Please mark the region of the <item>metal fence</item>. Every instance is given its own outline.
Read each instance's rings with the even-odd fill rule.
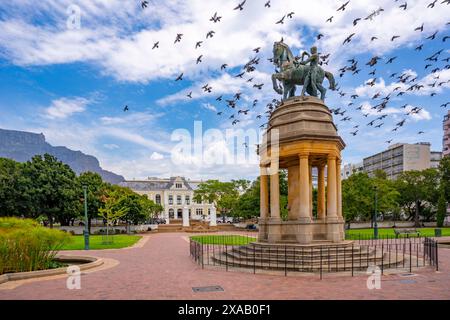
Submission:
[[[438,270],[438,244],[435,239],[424,237],[406,237],[397,239],[393,237],[385,237],[377,239],[366,239],[362,236],[346,245],[301,246],[286,244],[266,245],[256,242],[255,234],[249,235],[207,235],[197,240],[191,237],[190,244],[190,254],[194,261],[204,268],[217,268],[229,271],[236,271],[258,273],[270,273],[292,275],[302,272],[317,274],[321,277],[326,273],[343,272],[353,276],[359,272],[366,273],[369,267],[377,266],[383,275],[386,272],[411,272],[415,269],[428,266]]]

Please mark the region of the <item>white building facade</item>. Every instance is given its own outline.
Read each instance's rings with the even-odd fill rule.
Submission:
[[[138,194],[145,195],[154,202],[163,206],[164,210],[160,217],[166,219],[168,224],[171,219],[182,219],[184,210],[188,211],[189,219],[198,220],[209,220],[211,212],[215,212],[214,205],[209,203],[197,203],[194,199],[194,192],[202,181],[191,180],[178,176],[169,178],[157,178],[151,177],[146,180],[129,180],[121,183],[120,185],[129,188]]]

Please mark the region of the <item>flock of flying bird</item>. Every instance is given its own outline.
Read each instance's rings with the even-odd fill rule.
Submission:
[[[418,83],[418,77],[408,72],[390,74],[390,78],[397,80],[398,85],[385,96],[381,98],[381,92],[376,93],[372,98],[377,104],[373,106],[360,105],[355,109],[363,112],[364,117],[381,114],[376,118],[367,123],[368,127],[380,128],[385,124],[383,120],[389,115],[383,112],[387,107],[393,97],[399,97],[409,92],[422,90],[427,86],[431,88],[439,88],[450,81],[441,81],[437,73],[445,69],[450,69],[450,57],[441,59],[441,55],[447,50],[441,49],[425,59],[425,70],[431,69],[432,83]],[[242,114],[247,115],[251,109],[238,109],[238,104],[242,97],[242,92],[237,92],[228,100],[222,94],[214,99],[218,102],[224,101],[227,107],[233,112],[228,118],[234,126],[241,121],[237,117]],[[392,64],[399,57],[395,56],[385,59],[374,55],[365,65],[371,68],[369,75],[374,77],[364,84],[371,87],[376,86],[376,65],[385,60],[384,64]],[[359,96],[355,94],[350,95],[337,87],[338,94],[342,97],[349,96],[351,100],[348,106],[329,110],[335,115],[341,116],[341,122],[352,121],[351,117],[346,115],[347,108],[354,105]],[[243,67],[241,72],[235,75],[237,79],[249,75],[245,82],[252,83],[251,72],[255,71],[257,66],[260,62],[261,56],[256,56],[248,61]],[[392,130],[393,133],[405,125],[408,116],[420,113],[423,108],[410,106],[406,104],[400,108],[405,109],[404,118],[397,122]],[[362,70],[359,65],[359,61],[353,58],[346,61],[350,64],[339,69],[339,77],[341,78],[347,73],[354,75],[359,74]],[[364,21],[370,21],[383,12],[383,7],[371,12],[367,17],[358,17],[353,20],[353,27]],[[270,118],[271,114],[282,101],[274,99],[266,105],[265,117]],[[205,39],[195,42],[195,49],[200,48],[203,42],[215,35],[215,31],[211,30],[206,33]],[[295,13],[291,11],[278,20],[274,24],[284,24],[286,18],[292,19]],[[330,54],[320,54],[320,65],[328,65]],[[222,18],[216,11],[209,19],[212,23],[219,23]],[[204,93],[208,94],[213,92],[213,87],[207,83],[201,87]],[[356,33],[352,33],[344,39],[342,45],[344,46],[351,42]],[[243,11],[246,1],[244,0],[236,5],[233,10]],[[440,31],[436,31],[425,39],[431,41],[436,40]],[[347,1],[335,11],[345,11],[351,1]],[[353,127],[351,135],[356,136],[361,128],[358,124]],[[182,41],[183,33],[178,33],[175,38],[174,44]],[[424,32],[426,27],[422,24],[413,30],[417,32]],[[435,0],[427,5],[427,9],[433,9],[439,0]],[[264,84],[254,83],[253,88],[260,91]],[[426,44],[420,44],[413,49],[420,52]],[[404,10],[409,9],[406,1],[398,7]],[[203,57],[201,53],[195,61],[197,65],[202,62]],[[255,99],[251,105],[252,110],[257,106],[259,100]],[[182,81],[184,74],[180,73],[174,81]],[[253,48],[253,54],[259,54],[261,47]],[[140,1],[143,9],[148,6],[148,1]],[[392,42],[401,37],[401,35],[394,35],[390,38]],[[159,40],[153,44],[152,49],[159,49]],[[271,8],[270,0],[264,3],[264,8]],[[446,43],[450,36],[442,36],[442,43]],[[219,70],[224,71],[229,66],[223,63]],[[441,4],[450,5],[450,0],[442,0]],[[332,23],[335,16],[331,16],[325,23]],[[323,39],[325,35],[317,34],[317,40]],[[373,42],[379,39],[373,35],[369,41]],[[440,106],[444,108],[449,106],[450,102],[446,102]],[[224,116],[224,111],[218,111],[217,116]],[[441,62],[446,62],[445,66],[435,66]],[[187,94],[188,99],[192,99],[192,91]],[[264,114],[258,114],[256,118],[261,120]],[[264,123],[259,128],[264,128],[268,123]],[[385,143],[392,144],[392,138]],[[437,92],[432,92],[431,97],[435,96]],[[125,106],[124,111],[128,111],[129,107]],[[423,134],[423,130],[416,133]],[[450,25],[449,21],[446,25]]]

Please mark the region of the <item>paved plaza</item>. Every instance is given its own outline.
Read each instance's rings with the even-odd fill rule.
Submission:
[[[217,270],[205,269],[193,262],[189,255],[188,233],[164,233],[147,235],[133,248],[96,251],[89,251],[89,255],[105,258],[105,266],[98,270],[82,274],[80,290],[67,290],[66,285],[67,276],[57,276],[39,279],[4,283],[0,287],[0,299],[182,299],[355,299],[450,299],[450,249],[439,248],[439,272],[430,269],[414,270],[414,275],[406,277],[399,274],[382,276],[381,290],[368,290],[366,285],[367,275],[352,276],[325,274],[322,281],[317,275],[309,276],[284,276],[265,274],[254,274],[246,272],[228,272]],[[223,286],[224,292],[193,292],[192,287],[215,286]],[[78,254],[87,255],[85,251],[71,251],[64,254]]]

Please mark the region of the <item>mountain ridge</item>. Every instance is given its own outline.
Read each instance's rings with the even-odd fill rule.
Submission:
[[[88,171],[95,172],[101,175],[104,181],[116,184],[125,181],[125,177],[103,169],[95,156],[88,155],[80,151],[72,150],[64,146],[51,146],[46,140],[44,134],[35,133],[23,131],[2,129],[0,127],[0,157],[9,158],[19,162],[26,162],[36,155],[42,155],[46,153],[53,155],[60,161],[67,164],[78,174]]]

